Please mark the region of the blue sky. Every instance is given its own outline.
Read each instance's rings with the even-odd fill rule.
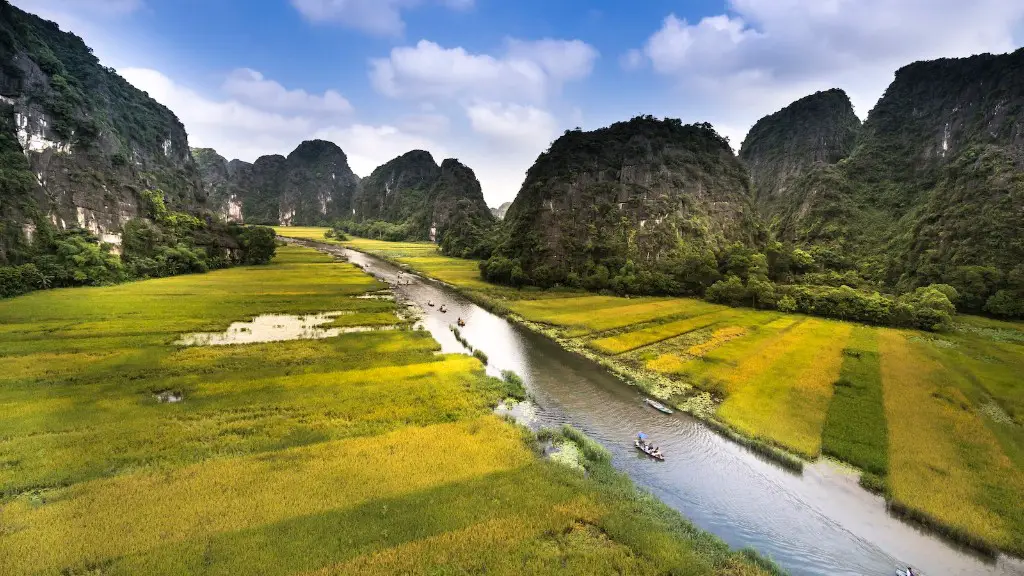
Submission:
[[[457,157],[476,171],[491,205],[513,199],[532,160],[563,130],[577,126],[592,129],[639,114],[678,117],[687,122],[710,121],[738,147],[751,123],[806,94],[834,87],[846,89],[862,119],[887,86],[896,68],[916,60],[1013,50],[1024,41],[1024,2],[1009,0],[592,0],[13,0],[16,5],[50,19],[85,38],[103,62],[176,112],[186,126],[193,146],[211,146],[227,157],[252,161],[261,154],[287,154],[303,139],[326,138],[340,144],[357,174],[365,177],[376,166],[413,148],[426,148],[438,159]]]

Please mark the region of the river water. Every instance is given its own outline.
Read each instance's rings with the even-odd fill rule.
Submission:
[[[522,377],[536,404],[515,416],[530,427],[574,425],[609,449],[616,467],[697,525],[718,536],[734,547],[752,547],[794,575],[893,575],[896,567],[910,564],[927,575],[1024,575],[1024,561],[1003,556],[995,560],[984,558],[888,514],[883,499],[858,487],[856,472],[824,460],[805,466],[802,475],[785,470],[711,431],[700,422],[684,414],[664,415],[645,405],[640,391],[624,384],[598,365],[560,348],[556,343],[480,308],[442,284],[404,272],[392,264],[366,254],[334,246],[307,243],[322,250],[343,256],[392,286],[399,303],[414,303],[425,310],[421,323],[439,341],[444,352],[467,352],[450,331],[459,316],[467,322],[461,335],[489,356],[488,373],[512,370]],[[631,443],[639,430],[647,433],[666,455],[666,462],[656,462],[637,452]],[[447,314],[437,310],[442,303],[447,306]]]

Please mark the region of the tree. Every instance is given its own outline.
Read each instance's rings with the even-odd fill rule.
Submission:
[[[241,246],[242,254],[240,259],[243,264],[260,265],[269,263],[276,252],[276,244],[275,233],[273,229],[265,226],[246,226],[239,236],[239,242]]]

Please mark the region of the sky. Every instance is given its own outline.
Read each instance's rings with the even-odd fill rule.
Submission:
[[[212,147],[228,159],[251,161],[264,154],[287,154],[303,140],[317,138],[335,141],[346,153],[354,173],[365,177],[381,164],[412,149],[428,149],[438,161],[453,156],[474,170],[490,206],[513,200],[531,163],[566,129],[591,129],[643,114],[712,123],[737,149],[752,123],[805,95],[835,87],[845,89],[863,120],[900,67],[916,60],[1007,52],[1024,45],[1024,0],[377,0],[11,0],[15,5],[53,21],[84,38],[101,61],[176,113],[186,127],[192,147]]]

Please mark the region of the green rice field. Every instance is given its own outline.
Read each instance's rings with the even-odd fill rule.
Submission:
[[[478,359],[463,355],[442,355],[428,332],[405,329],[344,334],[326,338],[215,346],[183,346],[175,343],[187,332],[216,332],[265,314],[300,315],[334,311],[341,325],[397,323],[394,302],[356,297],[384,287],[357,268],[304,248],[282,246],[271,264],[103,287],[49,290],[0,301],[0,574],[437,574],[441,573],[538,574],[764,574],[749,558],[699,530],[606,467],[588,462],[588,474],[539,458],[532,434],[494,415],[491,408],[509,393],[508,384],[486,376]]]
[[[439,256],[429,245],[413,244],[423,251],[411,254],[410,244],[353,240],[351,245],[403,263],[419,257],[430,261],[416,269],[431,276],[431,269],[463,270],[466,280],[450,274],[447,280],[475,299],[524,320],[571,349],[590,355],[672,404],[685,409],[696,395],[709,394],[714,398],[713,418],[747,437],[813,460],[824,454],[848,462],[870,474],[863,484],[884,492],[897,509],[976,546],[1024,553],[1024,434],[1024,324],[961,316],[952,330],[942,334],[894,330],[773,312],[726,308],[686,298],[624,298],[573,291],[540,292],[489,286],[471,273],[476,263]]]

